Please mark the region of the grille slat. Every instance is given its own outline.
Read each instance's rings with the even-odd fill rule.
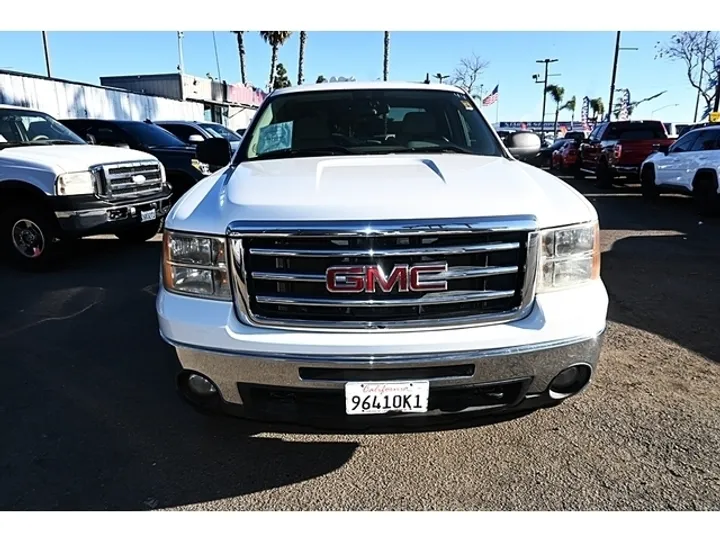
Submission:
[[[330,249],[295,249],[291,250],[270,248],[253,248],[249,250],[251,255],[257,255],[275,257],[393,257],[428,256],[443,256],[469,254],[518,249],[521,245],[515,241],[511,243],[481,244],[461,246],[451,246],[439,248],[391,249],[366,249],[362,250]]]
[[[452,222],[452,234],[427,227],[421,235],[418,231],[396,234],[381,222],[377,233],[342,231],[342,224],[323,235],[323,224],[312,224],[286,235],[283,223],[265,226],[261,231],[251,229],[243,233],[229,229],[236,306],[242,319],[257,325],[331,329],[352,328],[416,328],[510,320],[525,314],[533,298],[537,251],[537,232],[525,220],[522,228],[511,222],[508,227],[485,230],[475,224],[469,227]],[[386,280],[394,267],[403,266],[405,272],[418,265],[437,265],[445,270],[423,276],[420,281],[446,281],[437,292],[400,284],[377,286],[374,291],[332,291],[327,287],[326,272],[331,267],[379,267]],[[359,280],[372,279],[363,273]],[[412,225],[402,224],[402,232]]]

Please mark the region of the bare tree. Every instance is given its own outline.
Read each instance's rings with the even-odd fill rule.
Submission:
[[[484,70],[489,66],[489,62],[484,60],[474,53],[468,57],[462,58],[455,69],[451,78],[451,83],[472,95],[478,94],[476,89],[479,85],[479,79]]]
[[[713,103],[717,89],[715,82],[716,74],[714,66],[715,60],[720,52],[720,38],[716,32],[702,31],[688,31],[675,33],[666,43],[656,43],[656,58],[665,58],[670,60],[683,62],[686,68],[686,76],[691,86],[696,89],[705,102],[707,111],[712,110]]]

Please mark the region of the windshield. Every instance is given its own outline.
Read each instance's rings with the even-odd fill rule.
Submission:
[[[281,94],[266,101],[253,124],[244,136],[246,143],[238,156],[242,160],[331,155],[384,154],[406,152],[432,153],[437,152],[457,152],[488,156],[505,156],[491,128],[468,97],[462,93],[441,90],[409,89],[359,89],[355,90],[329,90]]]
[[[67,128],[51,117],[43,113],[32,111],[9,109],[0,109],[0,146],[31,144],[86,144],[83,140]]]
[[[203,128],[215,137],[219,138],[223,138],[229,141],[235,142],[236,141],[241,141],[242,139],[239,135],[220,124],[215,124],[210,123],[206,124],[198,124]]]
[[[150,124],[142,122],[126,122],[118,125],[136,139],[143,145],[147,147],[183,147],[187,146],[184,142],[166,130],[154,124]]]

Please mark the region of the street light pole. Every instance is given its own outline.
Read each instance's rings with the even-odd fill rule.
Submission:
[[[51,76],[49,52],[48,40],[46,31],[42,31],[43,44],[47,75],[49,79]]]
[[[720,55],[718,55],[715,60],[716,78],[716,88],[714,108],[714,112],[720,112]]]
[[[613,108],[613,102],[615,90],[616,77],[618,64],[619,54],[619,50],[638,50],[638,48],[631,47],[625,48],[621,48],[620,45],[621,32],[619,30],[616,34],[616,42],[615,47],[613,67],[611,80],[610,95],[610,99],[608,105],[607,121],[610,120]]]
[[[650,118],[653,119],[654,117],[655,112],[657,112],[659,111],[667,108],[679,106],[678,102],[674,104],[670,104],[651,111],[651,115]]]
[[[542,108],[541,129],[541,139],[544,140],[544,134],[546,106],[547,86],[548,78],[548,74],[549,64],[553,63],[558,61],[558,59],[549,59],[547,58],[542,60],[536,60],[536,63],[544,63],[545,67],[544,80],[542,81],[543,87],[543,104]]]

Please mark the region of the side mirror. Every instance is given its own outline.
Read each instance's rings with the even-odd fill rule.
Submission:
[[[198,144],[204,142],[205,139],[200,135],[198,134],[193,134],[189,136],[188,141],[189,143],[194,144]]]
[[[506,141],[506,147],[515,158],[520,159],[526,158],[534,155],[540,151],[542,143],[540,137],[536,134],[532,132],[517,132],[509,134]]]
[[[198,160],[212,166],[223,167],[229,164],[232,157],[230,142],[223,138],[211,138],[203,141],[196,146],[196,156]]]
[[[667,155],[669,151],[670,145],[666,144],[654,144],[652,149],[656,152],[659,152],[664,154]]]

